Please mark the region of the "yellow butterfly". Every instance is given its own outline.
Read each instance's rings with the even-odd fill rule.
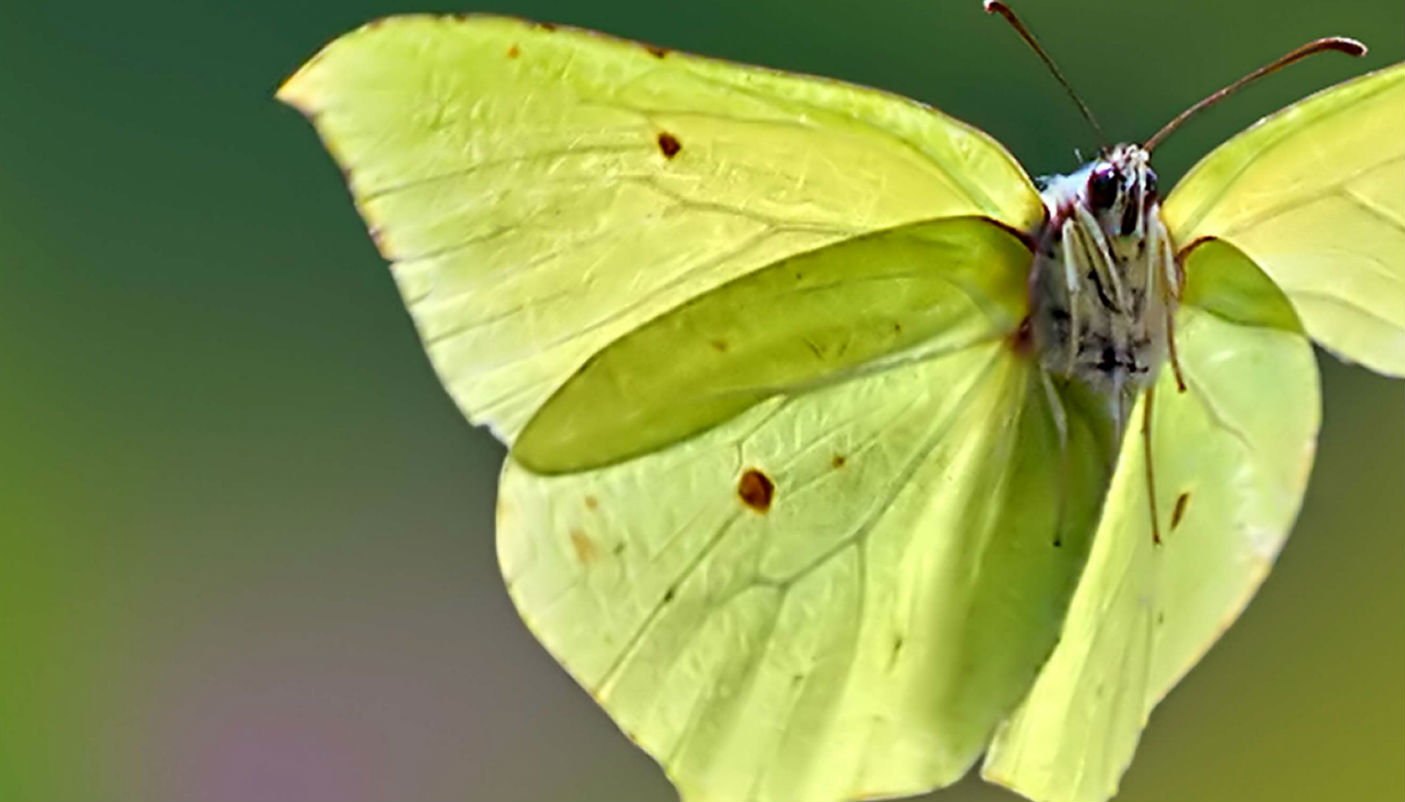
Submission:
[[[1150,154],[1186,113],[1146,142],[1105,146],[1087,166],[1039,185],[988,135],[921,104],[871,89],[706,59],[580,31],[498,17],[385,19],[335,40],[290,79],[278,95],[307,114],[342,167],[444,384],[469,419],[490,428],[511,450],[501,478],[498,547],[507,586],[529,628],[691,800],[832,800],[912,794],[956,781],[985,752],[984,776],[1038,800],[1104,799],[1114,793],[1150,710],[1233,620],[1263,578],[1290,530],[1309,473],[1319,421],[1317,376],[1309,339],[1385,375],[1405,376],[1405,64],[1367,74],[1289,106],[1218,147],[1161,200]],[[1352,40],[1328,39],[1299,48],[1245,81],[1321,49],[1360,51]],[[1012,12],[990,1],[1041,52]]]

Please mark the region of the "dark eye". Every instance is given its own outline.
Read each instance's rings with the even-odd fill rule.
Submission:
[[[1117,194],[1119,182],[1119,177],[1115,168],[1107,164],[1101,164],[1094,168],[1088,180],[1087,187],[1087,196],[1089,204],[1094,209],[1105,209],[1111,207],[1115,201]]]
[[[1145,172],[1145,194],[1154,196],[1157,192],[1157,177],[1155,173],[1148,168]]]

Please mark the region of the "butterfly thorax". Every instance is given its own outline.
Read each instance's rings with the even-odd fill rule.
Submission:
[[[1149,169],[1147,152],[1135,144],[1117,146],[1070,175],[1045,178],[1041,195],[1047,210],[1047,223],[1040,233],[1034,269],[1031,276],[1031,332],[1045,369],[1056,375],[1079,379],[1111,398],[1121,418],[1121,401],[1152,383],[1165,356],[1170,313],[1174,310],[1178,278],[1167,231],[1161,220],[1154,173]]]

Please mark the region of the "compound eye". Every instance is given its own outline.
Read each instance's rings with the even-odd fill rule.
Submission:
[[[1155,195],[1157,192],[1157,177],[1154,171],[1148,168],[1145,172],[1145,191],[1146,195]]]
[[[1119,177],[1115,168],[1108,164],[1101,164],[1094,168],[1088,180],[1087,187],[1087,196],[1089,204],[1093,209],[1098,210],[1110,208],[1116,200],[1119,184]]]

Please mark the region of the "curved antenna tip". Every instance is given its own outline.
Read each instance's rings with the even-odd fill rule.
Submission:
[[[1333,49],[1355,57],[1361,57],[1368,54],[1369,48],[1361,41],[1348,37],[1328,37],[1320,40],[1324,49]]]
[[[1150,137],[1141,147],[1149,153],[1170,134],[1189,118],[1204,109],[1215,104],[1244,86],[1295,62],[1317,53],[1333,51],[1356,57],[1364,56],[1368,51],[1366,45],[1358,40],[1347,37],[1324,37],[1309,42],[1246,75],[1233,83],[1213,93],[1179,114]]]

